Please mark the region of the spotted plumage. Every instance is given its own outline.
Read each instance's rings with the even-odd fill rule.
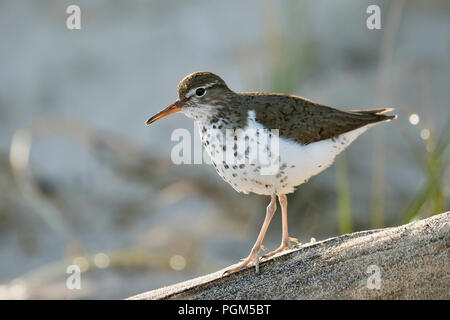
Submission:
[[[384,113],[393,110],[388,108],[368,110],[344,111],[316,103],[301,97],[285,94],[258,92],[245,92],[237,93],[231,90],[219,76],[209,72],[196,72],[185,77],[178,86],[178,101],[148,120],[149,124],[171,113],[180,111],[197,122],[202,143],[211,158],[213,165],[220,177],[240,193],[254,193],[271,196],[271,202],[267,209],[266,218],[257,241],[247,259],[230,272],[236,271],[246,266],[252,261],[257,262],[257,256],[267,227],[276,209],[276,196],[282,208],[283,222],[283,235],[281,247],[269,254],[269,256],[289,247],[289,242],[297,239],[287,237],[287,200],[285,195],[294,191],[295,187],[308,181],[308,179],[324,170],[332,164],[336,156],[346,148],[361,134],[375,124],[391,120],[397,116]]]

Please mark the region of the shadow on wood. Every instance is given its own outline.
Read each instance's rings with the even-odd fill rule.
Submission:
[[[266,261],[260,262],[260,274],[255,273],[255,267],[251,267],[234,274],[221,277],[225,269],[211,274],[135,296],[129,299],[450,299],[450,261],[449,257],[450,239],[450,211],[429,218],[398,227],[359,232],[305,245],[282,253]]]

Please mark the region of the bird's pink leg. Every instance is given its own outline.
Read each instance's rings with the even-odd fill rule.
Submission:
[[[271,201],[266,209],[266,214],[265,219],[257,239],[248,257],[246,258],[240,263],[237,266],[227,270],[224,273],[224,275],[233,273],[240,270],[245,268],[253,261],[258,267],[259,258],[258,254],[261,248],[265,248],[261,245],[271,220],[277,208],[276,199],[275,193],[271,197]]]
[[[263,256],[263,258],[267,258],[272,256],[286,249],[291,247],[290,242],[294,242],[298,244],[300,243],[298,239],[289,237],[288,232],[287,210],[287,199],[286,195],[283,194],[278,196],[278,200],[279,200],[282,211],[282,241],[280,247],[273,251]]]

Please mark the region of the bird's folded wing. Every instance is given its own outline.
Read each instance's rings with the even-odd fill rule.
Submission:
[[[274,94],[269,96],[255,96],[254,103],[254,107],[257,111],[256,121],[271,129],[279,129],[280,136],[290,139],[305,145],[317,141],[329,139],[370,124],[395,118],[395,115],[387,115],[383,113],[393,110],[392,108],[386,108],[366,110],[342,111],[334,108],[319,104],[303,98],[295,96]]]

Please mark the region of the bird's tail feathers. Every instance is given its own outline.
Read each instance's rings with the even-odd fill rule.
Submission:
[[[379,109],[363,110],[356,110],[348,111],[354,114],[368,115],[377,116],[376,122],[381,121],[389,121],[397,118],[397,114],[384,114],[386,113],[395,110],[394,108],[377,108]]]

